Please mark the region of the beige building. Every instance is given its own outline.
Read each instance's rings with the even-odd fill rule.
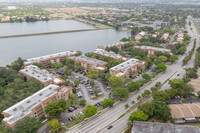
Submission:
[[[45,67],[49,67],[51,63],[52,64],[59,63],[63,63],[63,61],[67,58],[72,57],[70,56],[74,56],[78,53],[77,52],[65,51],[66,52],[62,52],[48,55],[44,56],[38,57],[27,59],[24,63],[25,66],[31,65],[35,63],[42,63]]]
[[[143,61],[141,61],[137,59],[131,59],[129,60],[124,62],[120,64],[109,69],[111,75],[114,76],[120,77],[123,78],[129,78],[131,72],[133,72],[133,74],[135,77],[138,73],[138,66],[139,66],[144,69],[145,69],[145,62]]]
[[[149,57],[152,53],[153,54],[157,51],[164,52],[162,53],[167,53],[171,55],[173,55],[173,52],[172,54],[170,49],[168,49],[155,47],[149,46],[136,46],[133,48],[137,48],[147,51]]]
[[[69,58],[73,59],[75,62],[76,63],[80,63],[82,67],[83,66],[84,67],[86,71],[90,70],[90,69],[95,71],[99,71],[99,70],[101,71],[107,68],[106,66],[108,63],[104,61],[99,60],[92,58],[84,56],[74,56]]]
[[[120,52],[121,51],[123,47],[126,43],[127,42],[119,42],[115,43],[102,46],[100,48],[105,50],[107,47],[111,47],[115,46],[119,48]]]
[[[30,65],[28,66],[24,66],[26,67],[18,72],[22,73],[27,79],[30,78],[34,78],[44,85],[44,86],[48,86],[50,84],[60,85],[65,82],[64,80],[51,74],[46,70],[42,69],[44,70],[42,70],[38,67],[34,65]]]
[[[93,52],[94,54],[104,56],[113,58],[117,60],[119,60],[126,61],[130,59],[126,57],[124,57],[111,51],[109,52],[103,49],[95,49]]]
[[[68,100],[69,94],[72,93],[72,87],[62,86],[62,87],[55,85],[52,84],[44,88],[32,95],[14,105],[7,109],[2,112],[1,114],[4,115],[3,123],[5,123],[5,125],[10,127],[12,128],[15,126],[16,122],[26,117],[27,116],[33,117],[39,119],[45,116],[46,116],[44,109],[44,108],[48,103],[57,99],[63,99]]]

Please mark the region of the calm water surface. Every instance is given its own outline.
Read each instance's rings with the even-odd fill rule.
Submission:
[[[34,36],[26,37],[12,38],[0,39],[0,66],[4,66],[10,63],[18,58],[18,57],[22,57],[23,59],[35,57],[54,53],[63,51],[72,50],[79,50],[83,52],[90,52],[97,48],[98,46],[116,42],[120,40],[121,38],[129,36],[129,33],[121,31],[117,31],[113,29],[108,29],[106,30],[88,31],[71,33],[55,34],[50,35]],[[12,23],[8,23],[5,27],[1,26],[5,24],[0,24],[0,34],[5,35],[20,33],[46,32],[51,31],[67,30],[84,29],[94,28],[93,27],[71,20],[58,20],[60,21],[39,22],[32,24],[28,23],[18,23],[16,24]],[[6,27],[13,27],[7,29]],[[16,27],[13,25],[19,25]],[[3,27],[3,31],[1,28]],[[44,24],[47,23],[47,27],[46,24]]]

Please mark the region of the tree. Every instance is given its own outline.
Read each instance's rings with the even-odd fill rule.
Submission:
[[[156,91],[158,92],[153,92],[153,99],[157,101],[168,102],[166,101],[170,100],[170,98],[166,92],[162,91]]]
[[[169,60],[173,63],[177,60],[178,60],[178,55],[171,55]]]
[[[94,86],[95,83],[94,80],[90,80],[90,85],[93,86]]]
[[[129,129],[132,127],[133,123],[132,121],[128,120],[127,125]]]
[[[63,64],[61,63],[55,63],[54,66],[55,68],[59,68],[63,66]]]
[[[119,48],[116,46],[112,46],[110,47],[106,47],[106,51],[111,51],[117,53],[119,52]]]
[[[15,70],[19,71],[23,66],[24,60],[21,59],[23,58],[18,57],[18,59],[16,61],[12,62],[11,67],[14,71]]]
[[[121,99],[126,98],[129,96],[129,92],[127,88],[121,88],[117,87],[119,88],[114,88],[113,93],[113,95],[120,97]]]
[[[165,122],[169,120],[170,114],[170,110],[168,106],[163,102],[162,101],[158,101],[154,100],[154,113],[158,119],[161,119]]]
[[[130,39],[127,38],[123,38],[119,41],[126,42],[130,42]]]
[[[142,77],[144,79],[147,81],[150,81],[151,77],[151,76],[147,74],[143,74]]]
[[[25,117],[24,119],[17,121],[16,125],[15,126],[15,133],[36,133],[40,126],[41,126],[41,122],[40,124],[38,120],[37,122],[37,119],[30,117]]]
[[[52,119],[52,120],[48,122],[48,125],[51,131],[55,132],[59,132],[59,131],[62,126],[57,119]]]
[[[34,65],[39,67],[40,69],[44,69],[45,68],[43,64],[41,63],[34,63]]]
[[[157,57],[155,54],[151,54],[150,57],[150,59],[154,60],[158,58]]]
[[[167,68],[164,63],[160,63],[162,64],[158,64],[157,67],[159,71],[166,71],[167,69]]]
[[[74,82],[75,86],[78,86],[80,84],[80,80],[79,79],[75,79]]]
[[[63,99],[59,99],[57,100],[56,100],[47,104],[47,106],[45,108],[45,113],[50,117],[59,117],[61,113],[65,111],[68,107],[67,102]]]
[[[154,108],[153,102],[147,102],[143,104],[142,104],[139,109],[140,110],[142,111],[150,117],[153,116]]]
[[[138,102],[139,101],[141,100],[141,96],[139,95],[137,98]]]
[[[92,70],[89,70],[88,73],[88,77],[91,79],[96,79],[98,76],[96,72]]]
[[[115,76],[111,76],[108,80],[111,84],[112,86],[116,87],[122,84],[123,83],[123,79],[119,77]]]
[[[143,90],[145,91],[141,94],[142,96],[143,97],[148,96],[151,92],[148,90]]]
[[[93,105],[87,105],[85,111],[85,112],[88,117],[92,116],[97,113],[97,107],[96,107]]]
[[[0,133],[12,133],[12,131],[10,127],[5,126],[5,124],[1,123],[0,124]]]
[[[190,68],[186,69],[186,78],[196,78],[194,79],[198,78],[197,70],[193,68]]]
[[[102,103],[102,105],[104,108],[108,107],[112,107],[114,103],[114,100],[110,98],[106,98],[108,99],[104,99]]]
[[[140,86],[141,86],[139,82],[135,81],[131,81],[129,84],[129,91],[132,92],[138,90],[139,90]]]
[[[168,58],[166,56],[162,55],[163,56],[159,56],[159,59],[163,61],[164,62],[168,60]]]
[[[136,111],[130,114],[132,115],[129,117],[129,119],[131,122],[136,121],[147,121],[148,119],[148,115],[143,112],[144,111],[138,110]]]
[[[130,107],[128,103],[127,103],[124,105],[125,109],[126,109]]]
[[[85,106],[86,105],[86,101],[87,100],[84,99],[80,100],[79,104],[82,106]]]

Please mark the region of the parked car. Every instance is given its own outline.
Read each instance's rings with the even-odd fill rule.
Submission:
[[[98,96],[103,95],[103,94],[104,93],[100,92],[97,94]]]
[[[68,110],[69,112],[73,112],[73,111],[70,107]]]
[[[109,130],[114,126],[111,125],[106,128]]]

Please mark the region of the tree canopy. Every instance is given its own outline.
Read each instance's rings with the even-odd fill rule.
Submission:
[[[62,126],[59,122],[58,119],[51,119],[53,120],[49,121],[48,125],[51,131],[56,132],[58,132]]]
[[[117,87],[119,88],[114,88],[113,93],[113,95],[117,96],[121,98],[127,98],[129,96],[129,92],[127,88]]]
[[[87,105],[85,111],[85,112],[88,117],[92,116],[97,113],[97,107],[96,107],[93,105]]]
[[[146,114],[141,110],[138,110],[136,111],[130,114],[132,115],[129,117],[129,120],[133,122],[134,121],[147,121],[148,119],[148,115]]]
[[[112,107],[114,103],[114,100],[110,98],[106,98],[108,99],[104,99],[102,103],[102,105],[104,108],[108,107]]]

